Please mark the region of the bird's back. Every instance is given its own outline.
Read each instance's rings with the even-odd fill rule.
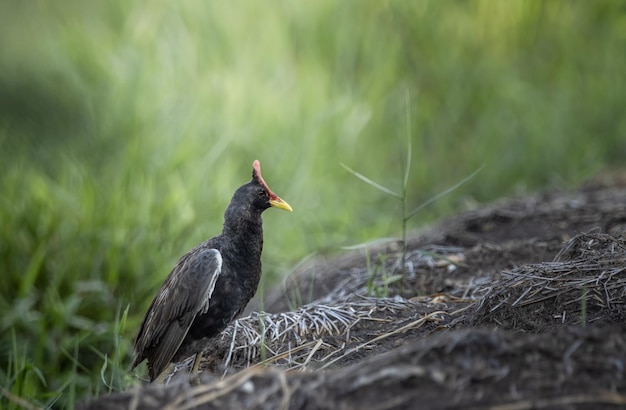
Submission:
[[[198,314],[207,310],[208,304],[217,285],[223,262],[221,255],[218,250],[200,245],[183,256],[166,279],[151,304],[144,318],[135,343],[135,358],[132,366],[133,368],[146,359],[148,360],[149,375],[152,380],[165,368],[179,349],[194,321]]]
[[[230,323],[239,316],[256,292],[261,274],[261,261],[260,256],[262,248],[262,241],[251,246],[255,247],[244,252],[241,247],[221,241],[207,241],[206,246],[212,246],[218,248],[223,259],[222,271],[217,281],[214,293],[211,298],[207,312],[196,316],[185,339],[181,345],[180,354],[176,355],[175,360],[184,358],[185,354],[192,354],[185,352],[185,347],[194,340],[213,337],[220,333]]]

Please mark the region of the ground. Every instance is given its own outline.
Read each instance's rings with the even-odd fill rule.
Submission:
[[[551,192],[505,201],[454,217],[415,235],[408,241],[405,254],[400,243],[382,243],[336,258],[317,258],[304,264],[283,285],[264,298],[265,313],[258,313],[259,301],[251,303],[246,314],[219,337],[198,345],[204,352],[200,376],[189,381],[188,374],[192,358],[177,364],[166,379],[166,385],[152,385],[121,394],[106,396],[83,403],[82,408],[103,409],[126,407],[141,409],[161,408],[350,409],[390,409],[394,408],[463,409],[618,409],[626,406],[626,173],[600,176],[572,192]]]

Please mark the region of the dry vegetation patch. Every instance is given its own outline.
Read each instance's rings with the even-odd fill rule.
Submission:
[[[423,232],[411,240],[404,270],[397,244],[388,243],[335,260],[317,260],[301,268],[282,288],[268,297],[268,313],[251,313],[229,326],[223,334],[196,347],[204,352],[200,375],[195,385],[188,380],[191,358],[176,365],[165,386],[151,386],[85,403],[85,408],[256,408],[261,409],[450,408],[532,409],[620,408],[626,405],[626,327],[625,323],[626,283],[626,188],[599,185],[573,193],[545,194],[511,201],[462,215]],[[307,301],[291,311],[285,305]]]
[[[568,241],[553,261],[527,265],[501,273],[501,278],[490,287],[488,293],[483,297],[473,322],[474,326],[495,325],[501,328],[522,331],[540,332],[561,325],[619,324],[626,323],[626,241],[625,236],[615,237],[607,234],[594,233],[579,235]]]
[[[374,350],[385,351],[397,346],[397,342],[408,332],[426,334],[449,323],[452,318],[459,317],[472,301],[442,296],[415,299],[356,297],[351,300],[332,304],[310,304],[294,311],[274,314],[254,313],[238,320],[226,329],[221,336],[210,341],[204,341],[204,359],[200,368],[213,372],[230,373],[252,366],[274,366],[285,370],[326,368],[353,361],[368,355]],[[188,374],[193,361],[191,357],[176,367],[169,380],[179,373]]]

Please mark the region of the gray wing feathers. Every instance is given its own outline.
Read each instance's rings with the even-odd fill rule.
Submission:
[[[148,359],[151,380],[155,378],[169,363],[180,346],[197,314],[206,312],[217,281],[221,272],[222,258],[218,250],[206,248],[191,252],[181,259],[165,281],[151,305],[142,324],[135,346],[136,355],[133,367],[140,363],[144,359]]]

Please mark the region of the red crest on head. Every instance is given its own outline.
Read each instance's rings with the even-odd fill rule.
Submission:
[[[257,159],[253,163],[253,169],[252,178],[256,180],[259,184],[265,188],[271,198],[273,198],[277,197],[271,190],[264,180],[261,173],[260,163]]]

